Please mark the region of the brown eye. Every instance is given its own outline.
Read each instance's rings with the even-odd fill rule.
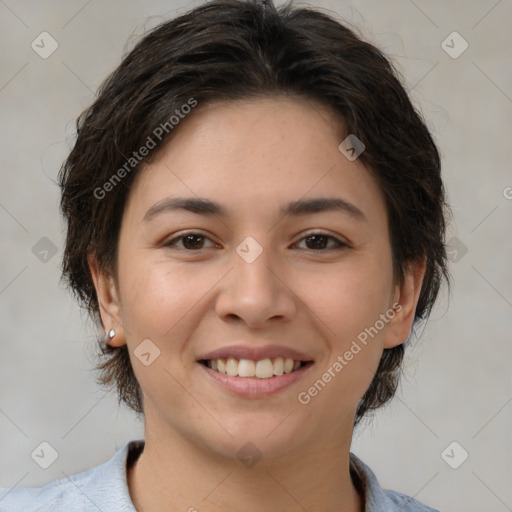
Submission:
[[[200,235],[189,235],[182,237],[184,247],[188,249],[195,249],[202,248],[202,244],[204,243],[204,239],[205,238]]]
[[[332,236],[322,233],[312,233],[302,239],[302,240],[306,241],[306,249],[316,251],[328,250],[345,247],[349,246],[336,238]],[[334,241],[336,245],[329,247],[328,246],[329,241]]]
[[[175,238],[164,244],[165,247],[175,248],[191,251],[203,249],[205,240],[209,240],[209,238],[199,233],[187,233]],[[179,244],[180,240],[182,242],[181,247]]]

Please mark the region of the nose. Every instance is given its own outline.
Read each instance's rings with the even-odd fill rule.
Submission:
[[[215,307],[219,317],[225,320],[236,318],[244,322],[251,328],[265,327],[269,325],[270,320],[285,322],[293,318],[297,308],[297,299],[287,280],[287,273],[281,270],[282,266],[272,264],[270,250],[264,249],[257,259],[251,262],[245,261],[235,250],[231,261],[233,268],[221,282],[221,289],[218,295]]]

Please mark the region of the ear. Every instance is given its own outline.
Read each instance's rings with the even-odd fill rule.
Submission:
[[[107,275],[100,270],[97,260],[94,256],[88,257],[88,263],[94,285],[96,290],[102,323],[107,334],[113,328],[116,333],[115,337],[107,340],[107,344],[114,347],[120,347],[126,343],[124,331],[121,320],[121,310],[118,296],[119,296],[114,277],[110,275]]]
[[[388,326],[385,332],[384,343],[384,348],[389,349],[404,343],[410,335],[415,316],[416,307],[418,302],[426,268],[426,258],[421,258],[410,263],[407,268],[404,277],[404,281],[401,286],[397,285],[394,292],[393,305],[394,315],[389,321]]]

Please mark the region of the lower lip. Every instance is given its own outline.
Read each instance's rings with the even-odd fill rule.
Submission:
[[[223,388],[228,391],[238,396],[249,398],[255,398],[269,396],[277,393],[289,387],[301,379],[313,364],[308,364],[293,372],[265,379],[246,377],[231,376],[215,371],[200,363],[197,364],[205,371],[207,376],[211,378]]]

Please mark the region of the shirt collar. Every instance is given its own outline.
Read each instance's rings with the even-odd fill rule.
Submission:
[[[350,470],[354,483],[363,497],[364,504],[363,508],[364,512],[375,512],[395,510],[394,504],[390,500],[388,496],[381,487],[373,471],[354,454],[350,452]]]

